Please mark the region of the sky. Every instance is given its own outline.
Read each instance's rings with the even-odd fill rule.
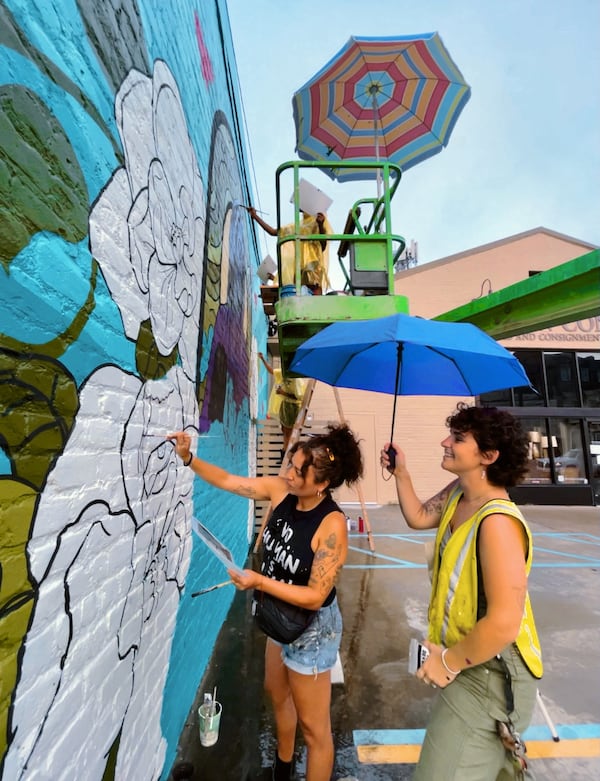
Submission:
[[[292,94],[314,76],[352,36],[393,36],[437,31],[471,89],[471,96],[456,123],[448,144],[440,153],[405,171],[392,203],[392,231],[417,242],[419,265],[542,226],[597,246],[600,241],[600,0],[404,0],[324,0],[300,4],[282,0],[227,0],[250,153],[250,179],[255,189],[255,206],[272,225],[276,225],[275,172],[280,163],[295,159],[296,133],[292,110]],[[305,176],[335,200],[328,213],[334,231],[341,232],[349,209],[357,198],[376,196],[376,183],[372,180],[340,184],[315,170]],[[276,257],[275,241],[259,230],[260,252]],[[329,265],[334,288],[343,286],[334,252]],[[292,206],[282,204],[282,222],[293,220]]]

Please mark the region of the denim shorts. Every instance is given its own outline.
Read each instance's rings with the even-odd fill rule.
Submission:
[[[342,619],[336,597],[329,606],[320,609],[311,624],[300,637],[290,644],[282,645],[282,660],[288,668],[298,673],[306,675],[315,675],[334,668],[341,640],[342,628]]]

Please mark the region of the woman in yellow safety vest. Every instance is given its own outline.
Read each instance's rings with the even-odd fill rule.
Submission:
[[[441,443],[443,450],[442,467],[458,478],[424,503],[417,498],[406,464],[404,452],[389,442],[381,453],[381,464],[394,474],[401,511],[411,529],[437,529],[432,565],[432,587],[429,607],[428,656],[416,672],[417,677],[438,690],[413,781],[493,781],[497,779],[521,778],[528,772],[519,733],[529,725],[543,668],[540,647],[526,584],[532,561],[532,536],[518,507],[511,501],[507,490],[521,479],[527,470],[528,442],[518,420],[505,411],[460,404],[446,422],[450,433]],[[387,448],[396,450],[396,465],[392,470]]]

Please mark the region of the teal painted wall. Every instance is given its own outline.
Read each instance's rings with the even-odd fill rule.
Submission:
[[[184,427],[191,430],[197,452],[241,475],[253,471],[257,420],[266,410],[266,378],[258,373],[257,352],[265,348],[266,322],[259,296],[257,245],[243,203],[251,203],[240,117],[240,98],[225,0],[176,0],[0,0],[0,766],[5,779],[165,779],[175,758],[177,742],[232,599],[232,589],[220,589],[199,603],[190,593],[223,580],[225,570],[190,531],[193,515],[214,531],[243,564],[251,535],[253,509],[247,502],[201,485],[176,457],[164,435]]]

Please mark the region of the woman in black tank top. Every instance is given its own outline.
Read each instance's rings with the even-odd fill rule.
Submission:
[[[295,444],[289,451],[289,463],[283,476],[253,478],[233,475],[221,468],[192,455],[190,435],[183,431],[167,436],[174,442],[177,454],[198,477],[217,487],[253,500],[268,500],[274,509],[264,530],[262,540],[263,557],[261,572],[246,569],[241,575],[230,570],[229,574],[237,589],[255,589],[297,606],[319,611],[313,624],[293,643],[283,646],[267,637],[265,656],[265,688],[273,704],[277,733],[277,751],[273,775],[274,781],[287,781],[291,776],[297,726],[301,725],[307,750],[306,781],[329,781],[333,768],[334,753],[330,717],[331,682],[330,671],[334,663],[341,630],[341,619],[335,596],[335,580],[346,559],[348,545],[346,519],[329,492],[344,483],[350,485],[362,477],[363,465],[358,441],[346,425],[328,426],[328,433]],[[313,662],[313,651],[318,655],[331,636],[336,637],[332,661],[324,662],[323,654]],[[336,624],[335,633],[327,622]],[[314,669],[307,669],[308,658]]]

